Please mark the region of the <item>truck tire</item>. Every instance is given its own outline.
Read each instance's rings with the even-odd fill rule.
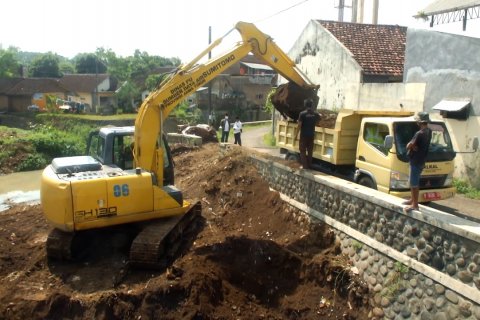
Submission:
[[[364,176],[359,179],[358,184],[359,184],[366,187],[377,190],[377,187],[373,180],[369,177],[368,176]]]
[[[288,152],[285,157],[286,160],[294,161],[299,162],[300,160],[300,158],[298,154],[294,153],[292,153]]]

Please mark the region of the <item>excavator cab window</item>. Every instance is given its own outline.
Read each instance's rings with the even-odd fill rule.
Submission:
[[[94,158],[102,163],[104,163],[104,151],[105,139],[99,135],[98,129],[97,131],[92,132],[90,133],[87,145],[87,150],[86,154],[93,157]]]
[[[113,163],[124,170],[133,169],[133,145],[134,139],[132,135],[118,135],[114,137],[113,152]]]
[[[162,136],[163,142],[161,145],[163,149],[163,160],[164,170],[163,185],[174,185],[174,165],[173,160],[169,146],[167,142],[166,136],[163,134]]]

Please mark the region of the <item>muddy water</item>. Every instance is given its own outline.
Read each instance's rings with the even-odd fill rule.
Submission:
[[[0,211],[3,211],[9,208],[12,204],[25,203],[38,203],[40,196],[40,182],[42,170],[36,170],[38,171],[21,172],[0,176]]]

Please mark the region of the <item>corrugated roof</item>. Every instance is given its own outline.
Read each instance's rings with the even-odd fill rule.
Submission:
[[[407,27],[395,25],[376,25],[317,20],[322,26],[326,29],[352,53],[355,59],[363,69],[365,75],[379,75],[402,76],[404,68],[405,50]]]
[[[420,11],[426,15],[432,15],[450,12],[461,10],[477,6],[480,6],[480,0],[437,0],[430,3],[426,8]]]
[[[470,104],[470,99],[466,98],[462,99],[458,99],[456,100],[450,99],[444,99],[442,100],[433,107],[434,110],[449,111],[459,111],[466,107]]]
[[[94,92],[96,86],[109,77],[109,74],[71,74],[69,75],[65,75],[59,79],[60,82],[63,86],[71,91],[78,92]]]
[[[31,95],[35,93],[45,93],[64,92],[67,90],[60,84],[58,79],[50,78],[27,78],[23,79],[8,90],[7,95]]]
[[[245,65],[250,68],[254,69],[265,70],[273,70],[270,66],[262,64],[254,63],[240,62],[240,63]]]

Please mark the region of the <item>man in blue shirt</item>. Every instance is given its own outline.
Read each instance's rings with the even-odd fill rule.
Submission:
[[[304,106],[306,109],[299,114],[296,138],[300,134],[299,148],[300,152],[300,158],[303,169],[310,169],[312,165],[313,150],[314,142],[315,129],[316,123],[320,120],[320,116],[317,112],[313,110],[313,100],[309,99],[304,101]]]
[[[424,112],[419,112],[415,117],[415,119],[420,128],[415,134],[406,147],[409,158],[410,175],[409,179],[411,192],[411,199],[404,202],[407,206],[403,209],[407,212],[414,210],[418,210],[419,192],[421,172],[422,172],[425,165],[427,155],[432,135],[432,131],[428,128],[428,124],[430,121],[428,113]]]

